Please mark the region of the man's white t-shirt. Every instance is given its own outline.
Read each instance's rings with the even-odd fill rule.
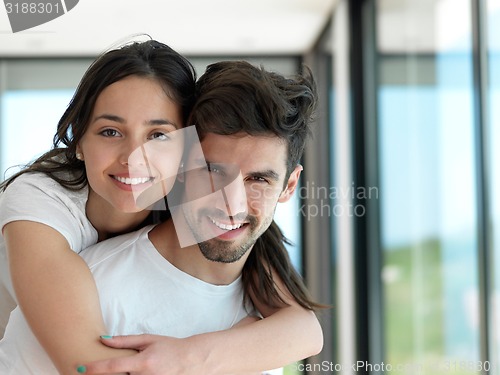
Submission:
[[[216,331],[229,328],[251,313],[253,308],[244,306],[241,277],[229,285],[215,285],[205,282],[186,273],[175,267],[159,253],[148,238],[148,233],[155,226],[148,226],[138,231],[124,236],[117,237],[90,247],[81,253],[93,273],[99,293],[104,320],[109,334],[116,335],[145,333],[183,338],[197,334]]]
[[[109,334],[114,335],[139,334],[144,333],[182,338],[204,333],[229,329],[248,315],[257,315],[253,305],[245,302],[241,276],[229,285],[213,285],[190,275],[175,267],[159,253],[149,239],[148,234],[155,226],[148,226],[134,233],[114,238],[86,249],[81,254],[88,264],[94,276],[99,293],[104,320]],[[281,375],[284,370],[280,368],[263,372],[262,375]]]
[[[11,311],[16,305],[9,271],[5,241],[3,237],[3,227],[10,222],[23,220],[41,223],[53,228],[65,237],[71,249],[77,253],[89,246],[97,242],[97,232],[85,215],[85,209],[88,193],[88,187],[75,191],[66,188],[43,173],[31,172],[22,175],[13,181],[4,192],[0,193],[0,339],[2,336]]]

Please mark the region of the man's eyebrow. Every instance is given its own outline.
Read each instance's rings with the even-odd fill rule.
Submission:
[[[248,177],[259,178],[266,178],[275,181],[280,181],[280,175],[275,171],[271,169],[266,169],[268,170],[250,172],[246,174]],[[222,168],[226,165],[233,165],[230,163],[217,162],[213,162],[203,157],[198,157],[194,159],[195,166],[196,165],[202,166],[209,165],[217,166]]]
[[[103,114],[94,118],[93,122],[95,122],[101,119],[119,123],[122,124],[126,122],[125,119],[119,116],[110,114]],[[180,128],[178,124],[177,125],[174,121],[167,119],[153,119],[145,122],[146,125],[153,125],[151,126],[160,125],[171,125],[178,129]]]

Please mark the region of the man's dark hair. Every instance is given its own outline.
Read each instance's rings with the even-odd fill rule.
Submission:
[[[316,105],[316,86],[310,70],[306,67],[304,74],[298,75],[292,78],[287,78],[279,74],[256,67],[246,61],[224,61],[209,65],[204,73],[197,82],[197,101],[191,115],[189,123],[195,125],[202,140],[205,133],[214,133],[222,135],[230,135],[240,132],[244,132],[250,135],[273,135],[286,142],[288,155],[286,180],[299,162],[303,153],[306,141],[310,133],[310,121]]]
[[[316,86],[310,70],[306,68],[304,73],[290,79],[243,61],[225,61],[209,65],[206,71],[197,82],[197,100],[188,123],[196,125],[201,140],[208,133],[223,135],[231,135],[242,132],[254,136],[274,136],[283,140],[287,146],[285,186],[291,173],[300,161],[310,131],[310,121],[316,105]],[[273,278],[273,273],[279,276],[293,297],[302,307],[312,310],[322,306],[311,299],[301,277],[292,265],[285,244],[289,242],[273,220],[269,227],[256,242],[244,266],[242,277],[246,292],[251,291],[259,301],[273,307],[285,306],[285,302],[280,296]]]

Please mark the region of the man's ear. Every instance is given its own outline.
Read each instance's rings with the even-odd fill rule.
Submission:
[[[282,192],[278,200],[279,203],[283,203],[288,201],[291,198],[297,187],[300,175],[303,169],[302,165],[298,164],[295,168],[290,175],[284,190]]]

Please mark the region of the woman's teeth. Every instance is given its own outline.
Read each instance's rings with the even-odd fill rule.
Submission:
[[[140,177],[128,178],[116,176],[113,176],[116,180],[127,185],[136,185],[145,183],[150,181],[153,179],[150,177]]]

